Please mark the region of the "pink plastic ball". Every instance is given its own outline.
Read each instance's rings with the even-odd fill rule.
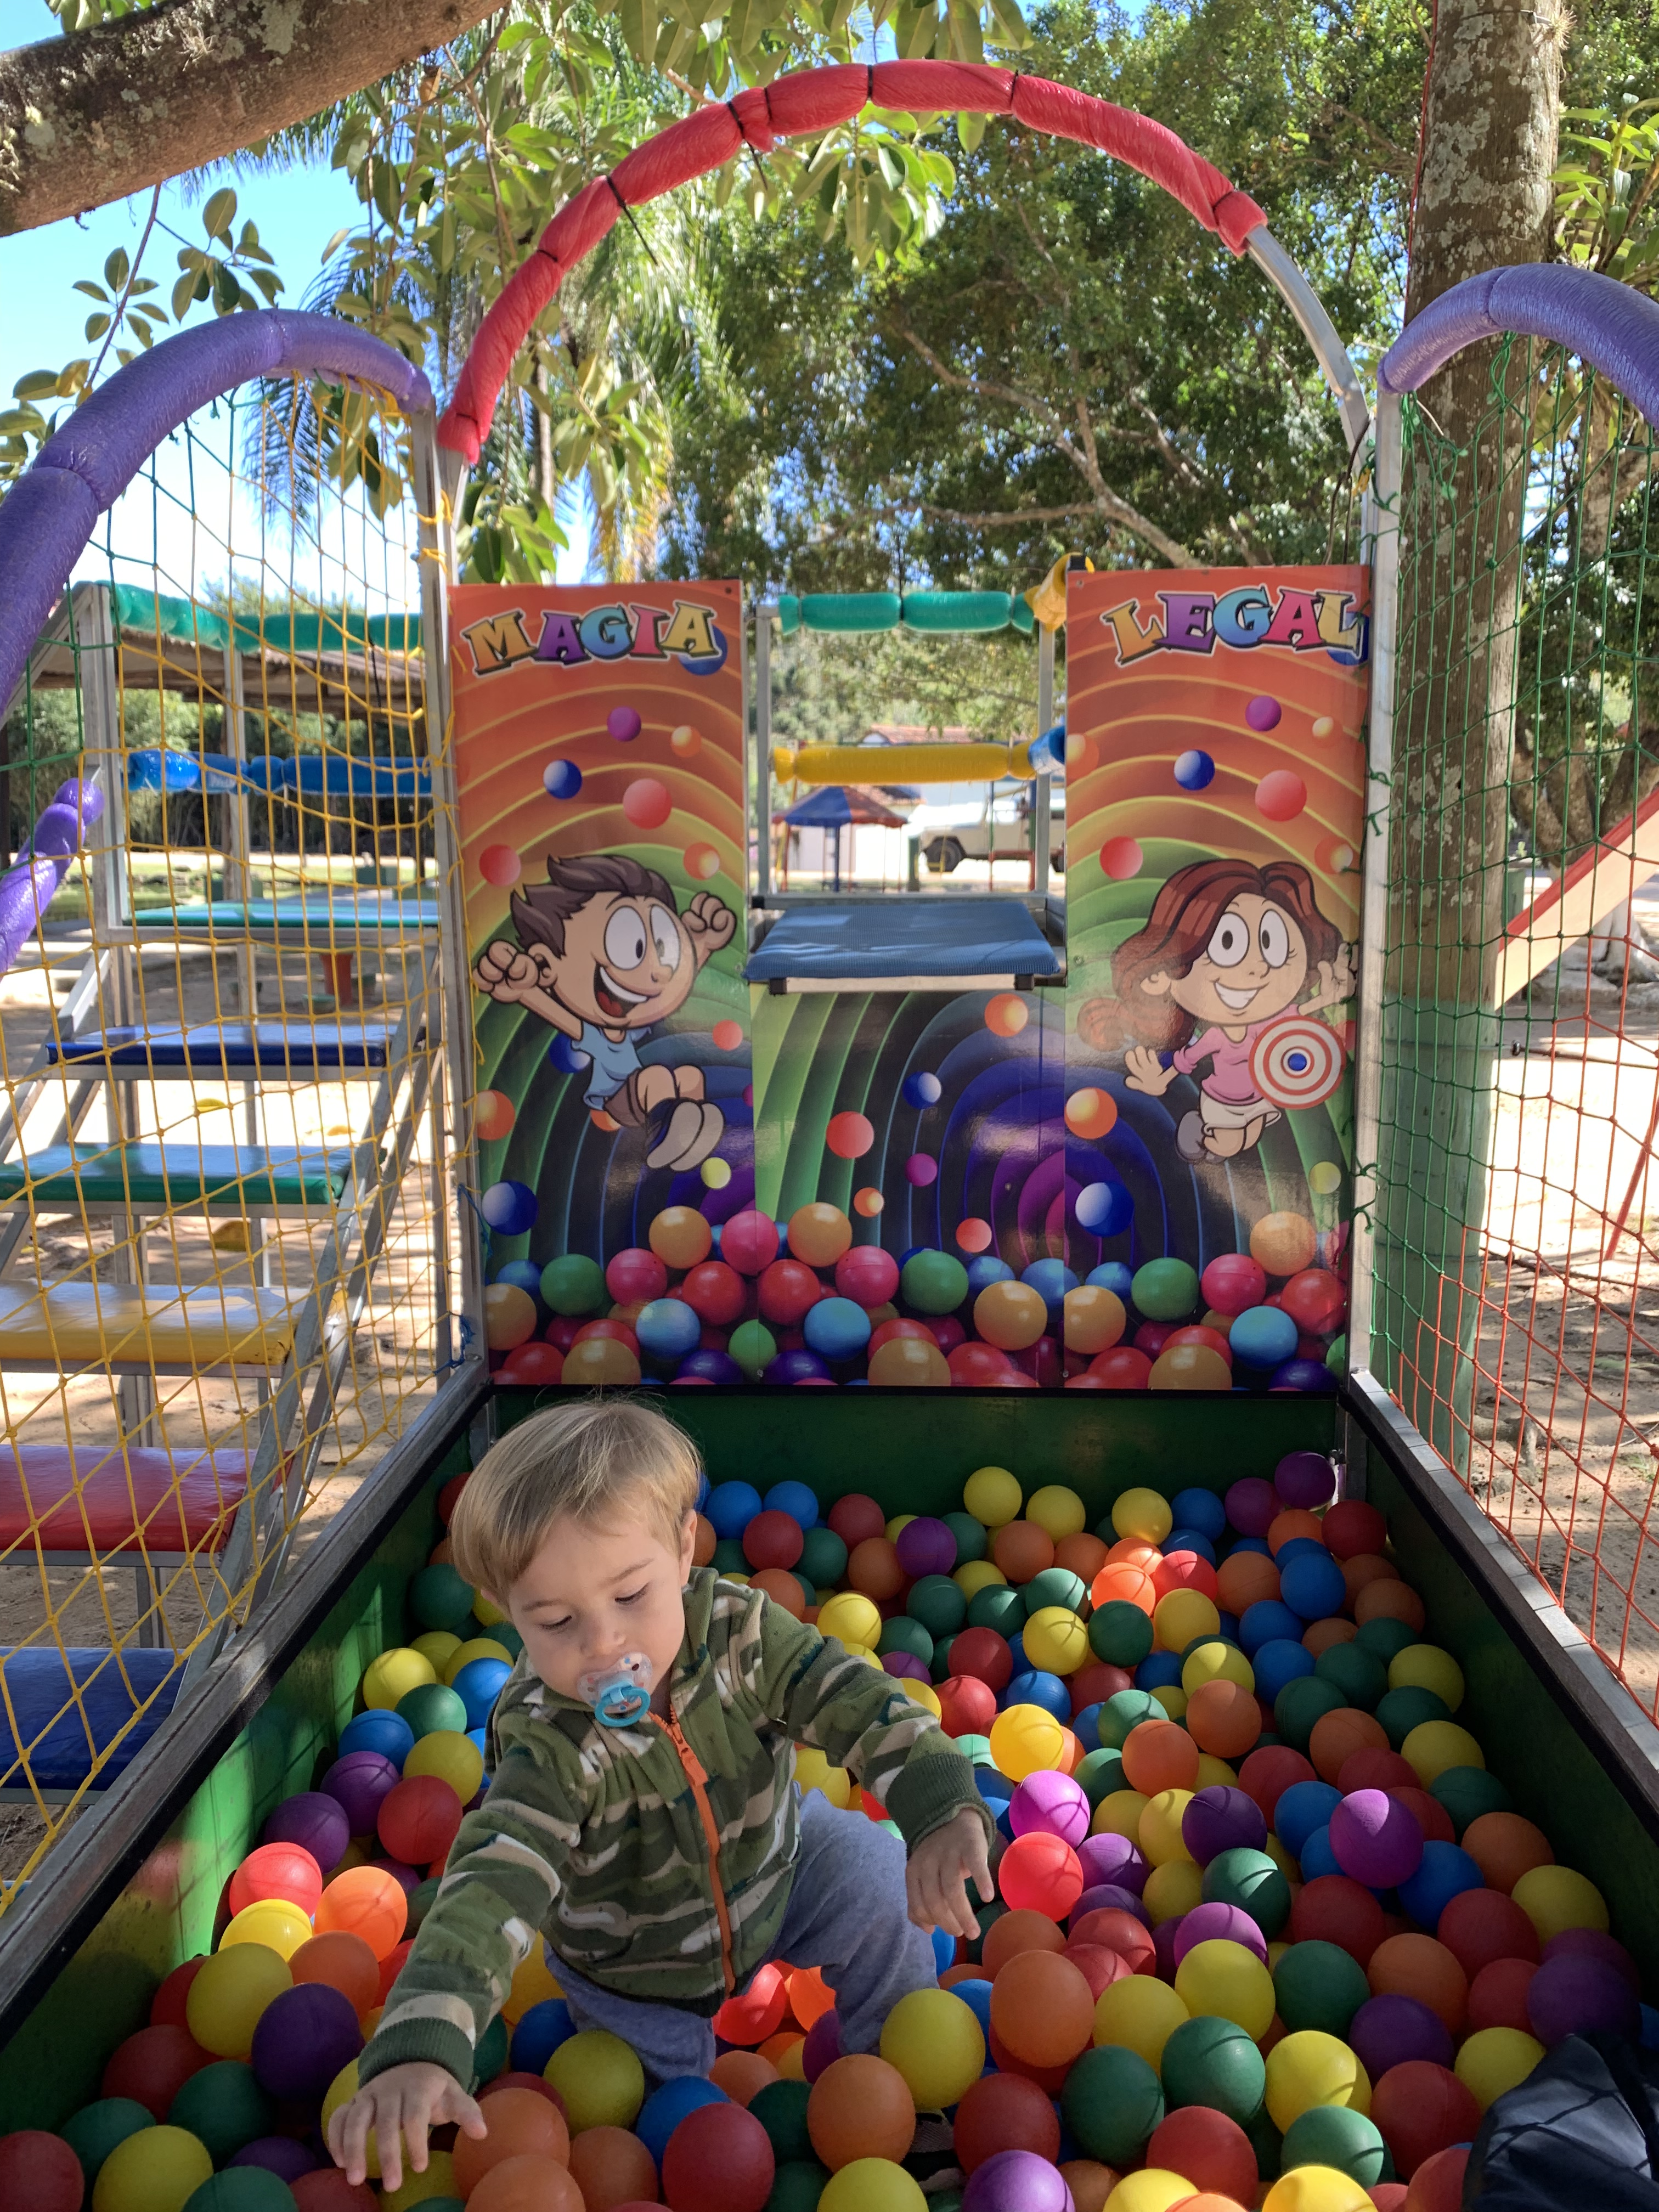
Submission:
[[[1424,1833],[1409,1808],[1381,1790],[1361,1790],[1350,1794],[1333,1810],[1329,1825],[1329,1845],[1343,1873],[1368,1887],[1390,1889],[1408,1880],[1423,1861]]]
[[[1054,1770],[1039,1770],[1018,1784],[1010,1802],[1009,1819],[1016,1838],[1035,1832],[1052,1835],[1075,1850],[1087,1837],[1091,1810],[1086,1792],[1075,1780]]]
[[[836,1264],[835,1279],[837,1293],[866,1308],[884,1304],[893,1299],[898,1288],[900,1271],[896,1257],[878,1245],[858,1245],[847,1251]]]
[[[606,717],[606,730],[612,739],[622,743],[632,742],[639,737],[642,727],[642,720],[637,710],[630,707],[621,706],[611,709]]]
[[[605,1267],[605,1285],[613,1302],[619,1304],[650,1302],[665,1297],[668,1287],[668,1270],[658,1255],[646,1248],[629,1248],[615,1255]]]
[[[1200,1275],[1200,1290],[1206,1306],[1214,1311],[1231,1317],[1261,1304],[1266,1294],[1267,1277],[1260,1265],[1247,1253],[1222,1255],[1209,1262]]]
[[[915,1188],[925,1188],[930,1186],[937,1180],[939,1170],[937,1161],[930,1156],[918,1153],[909,1157],[905,1163],[904,1172],[908,1182]]]
[[[762,1212],[750,1209],[732,1215],[722,1228],[720,1258],[744,1276],[756,1276],[777,1258],[781,1238],[775,1222]]]
[[[672,810],[672,798],[666,787],[658,778],[646,777],[635,780],[628,786],[623,794],[623,812],[632,827],[645,830],[658,829],[666,823]]]

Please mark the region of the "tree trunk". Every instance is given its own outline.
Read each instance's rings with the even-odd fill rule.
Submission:
[[[1494,979],[1502,931],[1517,654],[1521,538],[1529,442],[1522,346],[1497,386],[1498,343],[1486,341],[1462,353],[1418,395],[1424,425],[1408,438],[1401,521],[1401,588],[1388,955],[1382,1012],[1383,1093],[1376,1261],[1377,1357],[1389,1385],[1436,1447],[1458,1464],[1466,1457],[1483,1249],[1492,1085],[1498,1030]],[[1562,0],[1441,0],[1431,68],[1406,319],[1470,275],[1546,258],[1551,240],[1552,173],[1557,158],[1561,46],[1568,20]]]
[[[0,236],[26,230],[117,200],[221,158],[313,114],[448,42],[490,13],[490,0],[160,0],[160,3],[83,31],[0,54]]]

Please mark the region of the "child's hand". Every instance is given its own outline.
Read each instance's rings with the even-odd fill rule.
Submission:
[[[979,1934],[978,1923],[965,1886],[971,1875],[982,1901],[989,1902],[994,1895],[982,1820],[966,1807],[949,1822],[921,1839],[910,1856],[907,1868],[907,1893],[909,1917],[915,1925],[929,1930],[936,1927],[969,1941]]]
[[[452,2122],[477,2140],[487,2136],[487,2124],[477,2104],[460,2087],[446,2069],[426,2062],[389,2067],[333,2114],[328,2130],[329,2151],[354,2185],[367,2179],[368,2142],[372,2131],[377,2142],[383,2189],[390,2192],[400,2187],[403,2179],[401,2137],[407,2142],[410,2168],[422,2173],[428,2164],[427,2143],[428,2130]]]

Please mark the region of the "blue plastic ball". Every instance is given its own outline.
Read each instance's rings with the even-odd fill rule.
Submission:
[[[916,1072],[904,1079],[902,1089],[905,1103],[915,1109],[921,1110],[937,1103],[942,1096],[943,1086],[939,1076],[928,1072]]]
[[[510,2049],[512,2068],[540,2075],[553,2051],[576,2033],[575,2024],[563,1998],[543,2000],[526,2009],[514,2031]]]
[[[999,1805],[1006,1803],[1011,1797],[1015,1784],[998,1770],[975,1763],[974,1777],[979,1793],[987,1802]]]
[[[582,773],[573,761],[561,758],[550,762],[544,770],[543,780],[544,788],[550,796],[556,799],[568,800],[576,796],[583,785]]]
[[[1347,1594],[1340,1565],[1328,1553],[1322,1557],[1304,1556],[1296,1559],[1281,1571],[1280,1588],[1282,1601],[1306,1622],[1328,1619],[1342,1612]]]
[[[992,1984],[989,1979],[972,1978],[961,1981],[954,1984],[952,1992],[970,2007],[978,2019],[982,2031],[989,2030]]]
[[[634,2131],[646,2145],[659,2168],[674,2129],[692,2112],[709,2104],[731,2101],[723,2091],[703,2076],[687,2075],[670,2078],[647,2097],[634,2123]]]
[[[1217,1563],[1214,1547],[1207,1536],[1196,1530],[1177,1525],[1166,1538],[1161,1547],[1166,1558],[1178,1552],[1187,1552],[1204,1560],[1212,1566]]]
[[[562,1034],[556,1034],[548,1048],[547,1058],[550,1066],[559,1073],[572,1076],[584,1073],[591,1065],[591,1056],[577,1048],[574,1042]]]
[[[1128,1229],[1133,1218],[1133,1201],[1127,1189],[1121,1183],[1100,1181],[1088,1184],[1079,1193],[1073,1209],[1079,1226],[1091,1234],[1103,1238],[1117,1236]]]
[[[743,1369],[729,1354],[714,1347],[699,1348],[687,1354],[680,1362],[675,1371],[675,1381],[695,1380],[717,1384],[738,1384],[746,1380]]]
[[[1025,1654],[1022,1634],[1017,1632],[1006,1639],[1012,1660],[1012,1674],[1017,1675],[1032,1670]]]
[[[1281,1575],[1285,1568],[1297,1558],[1308,1555],[1328,1556],[1328,1547],[1316,1537],[1292,1537],[1281,1545],[1274,1558]]]
[[[1204,789],[1213,781],[1215,766],[1212,757],[1201,750],[1191,749],[1178,756],[1174,765],[1174,776],[1178,786],[1184,790],[1195,791]]]
[[[941,1928],[936,1927],[932,1932],[932,1942],[936,1964],[936,1973],[944,1973],[955,1961],[956,1937]]]
[[[1073,1716],[1069,1724],[1073,1733],[1083,1746],[1085,1753],[1099,1749],[1098,1721],[1103,1705],[1097,1701],[1086,1706]]]
[[[773,1486],[764,1495],[764,1510],[781,1511],[795,1520],[805,1530],[817,1526],[821,1517],[819,1501],[812,1490],[804,1482],[787,1479]]]
[[[1060,1678],[1041,1670],[1029,1669],[1013,1675],[998,1700],[1003,1711],[1017,1705],[1036,1705],[1065,1723],[1069,1722],[1071,1708],[1069,1693]]]
[[[1180,1654],[1167,1651],[1152,1653],[1137,1666],[1133,1674],[1136,1688],[1150,1690],[1177,1685],[1182,1680],[1182,1663]]]
[[[1175,1527],[1203,1534],[1213,1545],[1224,1536],[1226,1528],[1225,1509],[1221,1497],[1212,1491],[1192,1486],[1178,1492],[1170,1502]]]
[[[1311,1832],[1304,1840],[1301,1851],[1294,1854],[1297,1858],[1304,1881],[1310,1881],[1325,1875],[1340,1875],[1343,1872],[1330,1844],[1328,1822]]]
[[[1051,1322],[1058,1321],[1062,1315],[1064,1297],[1067,1291],[1079,1286],[1079,1277],[1062,1261],[1054,1257],[1037,1260],[1026,1267],[1020,1279],[1023,1285],[1035,1289],[1043,1299]]]
[[[704,1509],[705,1515],[714,1527],[717,1539],[739,1538],[750,1520],[763,1509],[760,1493],[751,1484],[739,1480],[727,1480],[710,1490]]]
[[[535,1225],[538,1212],[538,1201],[534,1191],[521,1182],[508,1180],[491,1185],[483,1192],[479,1208],[487,1224],[494,1231],[504,1236],[516,1236],[526,1233]]]
[[[633,1326],[641,1351],[654,1358],[678,1361],[699,1346],[702,1325],[699,1316],[684,1300],[665,1297],[649,1301],[636,1316]]]
[[[1109,1288],[1125,1304],[1130,1301],[1134,1271],[1124,1261],[1104,1262],[1090,1273],[1086,1279],[1087,1286]]]
[[[1248,1656],[1253,1658],[1262,1646],[1281,1639],[1299,1643],[1306,1623],[1287,1606],[1275,1599],[1263,1599],[1249,1605],[1240,1620],[1240,1644]]]
[[[1230,1555],[1234,1553],[1250,1553],[1264,1557],[1272,1558],[1272,1548],[1265,1538],[1254,1536],[1236,1538],[1229,1548]]]
[[[486,1656],[471,1661],[459,1669],[450,1686],[459,1695],[465,1708],[468,1730],[485,1725],[502,1688],[513,1671],[509,1664]]]
[[[1236,1362],[1258,1369],[1273,1368],[1288,1359],[1295,1351],[1298,1333],[1295,1319],[1280,1309],[1258,1305],[1234,1317],[1228,1340]]]
[[[1316,1672],[1316,1660],[1298,1639],[1276,1638],[1260,1645],[1251,1657],[1257,1695],[1271,1705],[1289,1682]]]
[[[1416,1872],[1398,1887],[1401,1908],[1420,1927],[1432,1935],[1446,1906],[1461,1893],[1485,1886],[1481,1870],[1473,1856],[1458,1846],[1438,1839],[1425,1843],[1423,1857]]]
[[[1271,1377],[1270,1387],[1274,1391],[1291,1391],[1311,1395],[1329,1395],[1338,1388],[1338,1378],[1322,1361],[1308,1358],[1296,1358],[1286,1361],[1275,1369]]]
[[[387,1759],[400,1770],[415,1741],[414,1732],[406,1720],[390,1709],[370,1709],[355,1717],[340,1733],[337,1756],[343,1759],[359,1751],[373,1751]]]
[[[980,1292],[994,1283],[1013,1279],[1014,1268],[991,1253],[987,1253],[974,1257],[967,1264],[969,1298],[976,1298]]]
[[[1273,1827],[1286,1850],[1300,1861],[1308,1839],[1316,1830],[1328,1827],[1332,1814],[1341,1801],[1341,1793],[1333,1785],[1313,1778],[1294,1784],[1278,1797]]]
[[[495,1280],[499,1283],[511,1285],[524,1290],[539,1303],[541,1273],[540,1267],[527,1260],[518,1259],[507,1261],[496,1270]]]
[[[872,1326],[865,1310],[849,1298],[835,1297],[820,1300],[806,1312],[802,1328],[809,1349],[828,1362],[837,1363],[854,1358],[867,1346]]]
[[[791,1386],[805,1381],[830,1380],[829,1370],[823,1360],[816,1354],[805,1349],[791,1349],[777,1354],[767,1365],[763,1378],[767,1384],[776,1386]]]

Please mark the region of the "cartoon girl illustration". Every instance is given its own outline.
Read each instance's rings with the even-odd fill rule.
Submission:
[[[1293,1010],[1305,1016],[1334,1007],[1353,995],[1353,949],[1317,908],[1313,878],[1299,863],[1277,860],[1262,868],[1238,860],[1212,860],[1190,864],[1170,878],[1158,892],[1146,925],[1115,950],[1111,964],[1116,998],[1088,1001],[1079,1014],[1078,1034],[1093,1049],[1109,1052],[1133,1037],[1124,1057],[1127,1087],[1158,1097],[1181,1075],[1193,1075],[1207,1060],[1198,1111],[1184,1114],[1176,1129],[1176,1149],[1188,1162],[1234,1158],[1254,1147],[1282,1110],[1260,1095],[1250,1072],[1252,1049],[1267,1024]]]

